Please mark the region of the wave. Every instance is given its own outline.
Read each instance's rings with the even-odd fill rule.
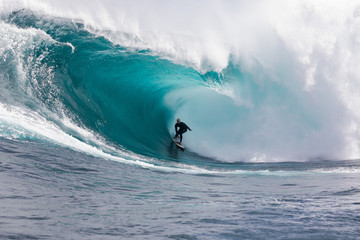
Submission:
[[[96,155],[111,157],[165,167],[154,163],[153,159],[182,159],[183,163],[211,165],[214,160],[225,162],[275,162],[308,160],[314,158],[337,159],[354,159],[360,156],[358,123],[360,118],[358,111],[359,97],[355,94],[360,77],[355,65],[360,55],[358,45],[360,37],[356,32],[359,8],[356,4],[348,4],[343,10],[350,14],[335,16],[329,10],[339,5],[303,4],[295,5],[278,1],[267,12],[263,1],[248,5],[223,3],[213,0],[206,6],[196,2],[186,20],[172,15],[176,8],[184,17],[189,9],[166,3],[163,9],[148,11],[149,7],[145,2],[139,7],[130,2],[107,1],[85,5],[81,1],[70,5],[56,0],[50,5],[40,1],[16,1],[9,5],[1,4],[0,53],[2,58],[0,78],[1,82],[0,103],[1,137],[42,139]],[[185,153],[178,153],[171,142],[175,120],[178,116],[194,130],[184,135]],[[280,4],[294,14],[291,18],[286,14],[278,19],[274,17]],[[219,7],[215,16],[208,12],[215,7]],[[266,21],[255,21],[259,15],[265,16]],[[332,27],[325,27],[329,22],[333,23]],[[286,25],[283,18],[290,18]]]

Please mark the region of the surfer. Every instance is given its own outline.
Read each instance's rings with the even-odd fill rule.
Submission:
[[[191,131],[192,131],[183,121],[182,123],[179,117],[177,120],[177,123],[175,125],[175,129],[176,133],[175,138],[178,138],[180,135],[180,144],[182,144],[182,134],[186,132],[187,130],[187,129]],[[179,127],[179,131],[178,129]]]

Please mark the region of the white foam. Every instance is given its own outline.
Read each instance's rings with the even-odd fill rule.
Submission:
[[[0,121],[1,137],[9,138],[13,139],[18,138],[22,139],[28,137],[39,139],[43,139],[61,146],[85,153],[93,156],[128,164],[156,170],[175,172],[194,173],[212,172],[201,169],[194,169],[193,167],[183,168],[160,166],[158,166],[152,163],[153,159],[144,157],[127,151],[122,151],[106,144],[88,130],[82,129],[73,124],[67,118],[63,122],[66,126],[70,127],[82,136],[86,137],[83,142],[77,138],[66,133],[55,124],[49,121],[37,113],[23,108],[6,105],[0,102]]]
[[[219,72],[228,66],[229,59],[247,73],[259,87],[268,82],[276,82],[292,94],[299,108],[306,108],[303,114],[298,114],[299,120],[287,116],[292,115],[290,111],[283,113],[280,102],[278,108],[264,104],[253,117],[254,131],[246,133],[246,128],[242,128],[242,118],[235,122],[219,124],[213,119],[219,131],[211,136],[206,136],[209,140],[202,146],[192,147],[202,154],[219,159],[236,162],[240,157],[257,161],[272,161],[283,158],[290,159],[304,159],[325,154],[335,158],[352,159],[360,157],[360,96],[357,92],[360,88],[360,72],[357,67],[360,60],[360,13],[358,0],[340,1],[285,0],[271,1],[222,1],[210,0],[170,2],[158,1],[122,1],[108,0],[92,2],[85,1],[55,0],[50,2],[43,0],[2,0],[0,4],[0,10],[8,12],[12,9],[27,8],[55,16],[66,17],[83,21],[88,29],[98,34],[102,34],[116,44],[137,49],[149,49],[152,53],[182,64],[190,66],[202,72],[213,70]],[[234,106],[226,106],[230,111],[237,107],[251,109],[255,104],[251,98],[246,98],[233,85],[215,86],[213,90],[233,100]],[[178,110],[178,114],[190,119],[197,114],[198,118],[190,122],[199,129],[209,115],[207,110],[194,114],[194,106],[199,103],[192,101]],[[190,146],[195,146],[206,135],[207,129],[194,134]],[[219,105],[219,110],[211,112],[214,116],[222,116],[227,114],[223,107]],[[221,138],[221,129],[227,132]],[[310,122],[307,127],[305,120]]]
[[[319,169],[311,170],[310,172],[318,173],[331,174],[356,174],[360,173],[360,168],[356,167],[338,167],[340,168],[324,169]]]
[[[277,176],[282,177],[300,175],[311,173],[323,173],[327,174],[340,173],[359,173],[360,169],[354,168],[319,169],[308,171],[283,171],[255,170],[251,171],[245,170],[212,170],[180,163],[176,163],[172,166],[159,165],[157,160],[136,154],[129,151],[124,151],[120,148],[113,147],[107,144],[88,130],[79,127],[74,124],[68,119],[60,120],[64,124],[86,139],[81,140],[64,132],[60,127],[46,119],[37,113],[27,109],[6,105],[0,102],[0,137],[12,139],[23,139],[25,138],[42,139],[67,148],[97,157],[105,159],[152,170],[190,174],[201,174],[218,175],[227,174],[246,175]]]

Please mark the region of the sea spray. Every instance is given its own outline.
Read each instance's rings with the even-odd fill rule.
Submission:
[[[20,32],[33,32],[35,39],[24,51],[24,55],[15,62],[5,61],[13,67],[6,68],[2,77],[3,85],[12,70],[15,87],[21,90],[20,81],[25,84],[29,96],[22,95],[25,104],[46,117],[45,112],[55,112],[66,115],[78,125],[95,132],[112,143],[143,155],[168,158],[168,139],[173,133],[173,123],[178,116],[184,119],[195,131],[186,134],[184,141],[190,151],[222,161],[278,161],[305,160],[315,158],[359,158],[358,108],[360,103],[357,93],[359,76],[356,65],[359,60],[359,8],[354,0],[345,5],[339,2],[324,3],[274,1],[271,5],[260,1],[249,4],[242,2],[233,4],[216,1],[177,5],[166,3],[159,8],[151,8],[160,2],[107,1],[85,4],[81,1],[71,4],[66,1],[55,1],[51,5],[41,1],[3,1],[0,6],[3,25],[9,28],[18,28]],[[6,33],[1,41],[7,43],[7,52],[14,48],[9,43],[18,41]],[[1,98],[15,102],[19,101],[4,96],[14,96],[14,91],[4,88]],[[50,39],[50,46],[42,45],[41,38]],[[25,58],[29,54],[39,60],[32,62]],[[34,49],[43,52],[36,56]],[[338,7],[343,11],[332,11]]]

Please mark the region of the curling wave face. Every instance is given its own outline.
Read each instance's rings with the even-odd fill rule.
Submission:
[[[304,160],[320,157],[329,158],[359,158],[357,122],[360,118],[355,110],[360,101],[351,91],[359,77],[349,62],[337,64],[339,60],[350,61],[358,58],[358,49],[329,30],[327,40],[336,39],[329,47],[316,42],[311,45],[313,51],[305,53],[300,51],[305,40],[295,41],[293,33],[286,32],[283,26],[278,26],[278,33],[262,31],[268,42],[247,43],[243,45],[225,44],[215,35],[217,26],[211,34],[217,41],[194,35],[191,31],[184,35],[167,33],[169,26],[161,26],[158,35],[151,29],[134,31],[129,24],[124,24],[123,29],[85,24],[89,14],[81,20],[75,20],[70,16],[55,17],[52,9],[42,8],[42,13],[37,12],[40,7],[34,3],[31,10],[23,9],[2,12],[0,46],[1,60],[1,128],[3,137],[45,139],[71,146],[74,141],[108,152],[114,149],[159,159],[174,158],[174,151],[171,147],[171,137],[176,117],[181,117],[194,131],[184,134],[184,143],[189,152],[179,158],[187,158],[204,156],[222,161],[281,161]],[[84,152],[89,150],[85,147],[77,147]],[[26,119],[31,119],[32,129]]]

